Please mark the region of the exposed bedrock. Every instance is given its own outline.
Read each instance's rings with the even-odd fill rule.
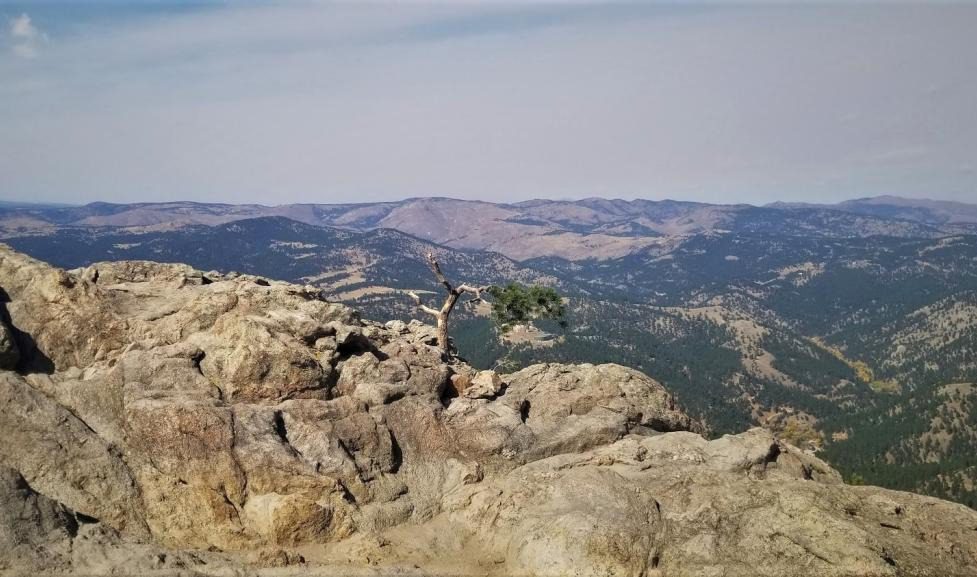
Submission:
[[[313,287],[147,262],[100,263],[77,271],[60,271],[0,245],[0,436],[0,570],[105,573],[125,571],[129,551],[135,567],[162,573],[200,572],[325,574],[376,569],[413,573],[561,575],[977,575],[977,513],[953,503],[871,487],[847,487],[828,465],[759,429],[710,441],[660,384],[639,372],[616,365],[536,365],[505,376],[445,361],[433,345],[434,330],[423,324],[365,322],[349,307],[324,301]]]

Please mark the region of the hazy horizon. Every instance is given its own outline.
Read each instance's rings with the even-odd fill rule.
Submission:
[[[655,199],[642,197],[624,198],[610,196],[602,197],[558,198],[537,198],[514,199],[506,201],[498,201],[476,198],[461,198],[445,196],[426,196],[374,201],[365,200],[346,202],[285,202],[281,203],[208,201],[180,198],[157,201],[145,201],[137,200],[122,202],[95,200],[78,203],[66,202],[50,202],[0,198],[0,206],[7,205],[17,207],[46,207],[51,206],[78,207],[97,203],[122,205],[131,204],[178,204],[183,203],[206,204],[251,205],[271,207],[303,204],[326,205],[348,205],[382,203],[395,203],[413,200],[443,200],[469,202],[480,202],[504,204],[515,204],[540,201],[567,202],[576,202],[595,199],[633,201],[641,200],[657,202],[701,202],[699,201],[670,198]],[[950,203],[977,206],[977,201],[965,201],[945,200],[933,198],[896,196],[892,195],[877,195],[879,196],[851,198],[829,203],[794,201],[789,202],[777,201],[760,204],[733,201],[723,202],[703,202],[701,203],[722,206],[748,205],[760,207],[779,204],[821,206],[832,206],[847,202],[888,198],[918,202]]]
[[[763,205],[774,201],[824,203],[882,195],[967,202],[977,196],[977,41],[977,4],[686,4],[623,2],[289,2],[270,5],[253,2],[0,2],[0,200],[51,203],[194,201],[261,204],[378,202],[430,196],[509,202],[539,198],[638,198]]]

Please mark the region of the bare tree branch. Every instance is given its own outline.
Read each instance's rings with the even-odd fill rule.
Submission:
[[[463,284],[456,288],[456,290],[459,294],[470,293],[473,295],[470,299],[465,302],[466,305],[474,305],[482,301],[482,292],[488,290],[489,286],[472,286],[467,284]]]
[[[429,265],[436,277],[439,283],[443,285],[449,293],[453,293],[456,291],[447,279],[441,270],[440,266],[433,253],[429,252],[426,256]]]
[[[456,288],[457,293],[463,293],[467,292],[475,294],[475,298],[481,298],[481,292],[488,290],[489,286],[474,286],[466,284],[463,284]]]
[[[412,291],[406,291],[406,294],[410,296],[414,300],[417,307],[424,312],[435,316],[439,316],[439,311],[430,307],[426,306],[422,301],[420,297],[416,292]]]

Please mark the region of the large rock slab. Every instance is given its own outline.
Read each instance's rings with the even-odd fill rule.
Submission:
[[[671,433],[650,437],[630,435],[614,443],[578,453],[567,453],[532,462],[501,476],[462,486],[444,499],[445,511],[424,523],[387,530],[379,548],[362,552],[364,556],[382,555],[385,549],[395,562],[437,567],[439,554],[466,556],[466,570],[491,574],[550,575],[717,576],[974,575],[977,567],[977,512],[956,504],[902,492],[845,485],[828,465],[774,438],[771,433],[758,429],[708,442],[694,433]]]
[[[106,442],[69,411],[33,388],[21,376],[8,372],[0,372],[0,430],[3,440],[0,444],[0,464],[5,464],[19,471],[33,487],[47,495],[57,495],[57,500],[86,515],[100,520],[112,527],[138,534],[145,533],[144,512],[138,488],[119,450]]]

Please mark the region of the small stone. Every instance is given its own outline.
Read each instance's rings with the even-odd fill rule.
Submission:
[[[276,568],[285,567],[297,564],[304,564],[305,560],[303,556],[296,552],[283,549],[265,549],[260,552],[257,557],[256,564],[263,567],[274,567]]]
[[[485,370],[477,373],[471,381],[470,386],[466,388],[462,394],[466,397],[471,399],[486,398],[492,398],[496,396],[501,392],[503,385],[502,380],[496,372],[491,370]]]
[[[460,395],[471,386],[472,374],[465,372],[467,373],[457,373],[450,376],[450,384],[456,395]]]

